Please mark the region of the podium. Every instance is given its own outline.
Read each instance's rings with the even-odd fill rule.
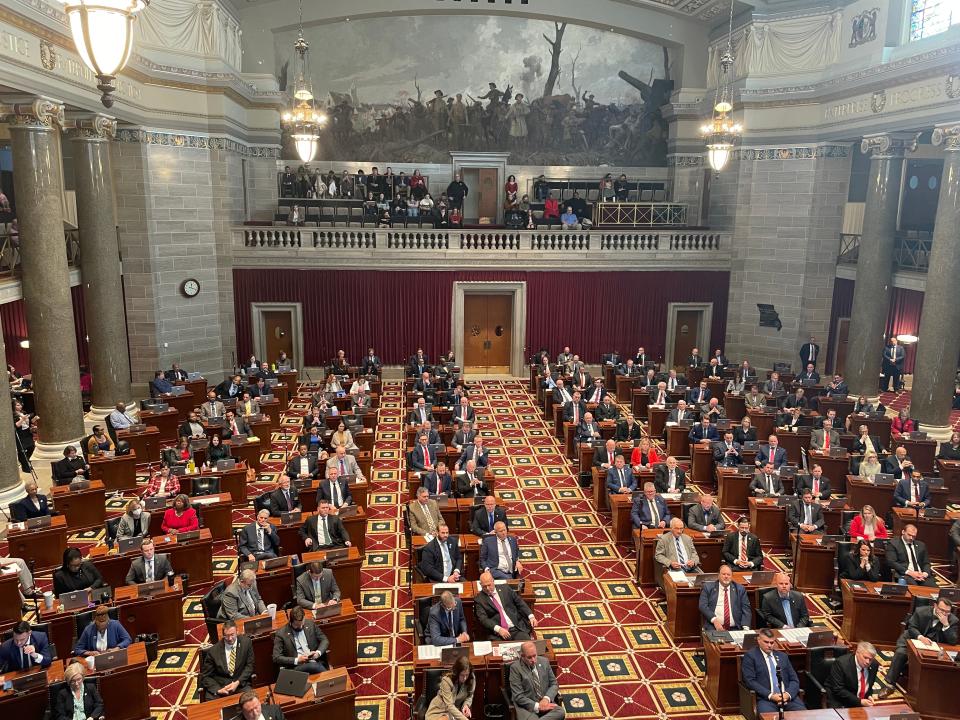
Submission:
[[[835,574],[834,561],[836,554],[836,546],[832,543],[823,544],[823,536],[818,534],[800,534],[796,557],[796,564],[794,585],[798,591],[825,594],[833,591]],[[791,545],[795,547],[798,540],[797,532],[790,532]]]
[[[53,501],[57,511],[61,513],[66,517],[68,530],[72,532],[103,527],[105,520],[105,491],[103,482],[99,480],[92,480],[88,488],[81,490],[71,490],[68,485],[51,487],[50,496]]]
[[[909,675],[907,695],[911,706],[925,718],[952,720],[958,716],[956,697],[956,684],[960,679],[960,665],[950,659],[944,651],[956,652],[960,650],[960,646],[941,646],[942,650],[938,651],[921,650],[913,642],[907,642]]]
[[[180,421],[177,410],[171,407],[165,411],[160,413],[144,410],[140,414],[140,420],[148,426],[156,427],[158,431],[158,439],[162,442],[171,442],[176,443],[178,436]]]
[[[52,516],[50,526],[30,529],[16,529],[11,525],[8,530],[7,538],[9,556],[21,558],[29,565],[32,559],[35,565],[35,570],[42,571],[55,569],[61,566],[63,559],[63,554],[67,548],[68,525],[65,515]]]
[[[786,508],[778,505],[776,498],[766,498],[748,497],[750,519],[752,528],[762,544],[781,546],[786,545]]]
[[[668,456],[690,456],[691,443],[689,437],[690,427],[683,425],[674,425],[667,428],[667,452]]]
[[[125,441],[129,443],[131,450],[143,462],[160,462],[160,446],[161,440],[159,428],[149,425],[145,430],[135,433],[122,429],[117,431],[117,441]]]
[[[91,457],[88,461],[90,468],[90,480],[101,480],[105,489],[111,492],[120,491],[132,491],[136,489],[136,465],[139,457],[133,451],[129,455],[110,457]]]

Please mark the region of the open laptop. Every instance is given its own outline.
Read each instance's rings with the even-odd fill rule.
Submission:
[[[65,611],[76,610],[89,606],[88,590],[78,590],[61,594],[58,598]]]
[[[284,668],[279,671],[274,689],[274,694],[286,695],[298,697],[303,697],[306,693],[310,674],[288,668]]]
[[[49,515],[44,515],[39,517],[29,518],[24,522],[25,528],[31,529],[50,526],[53,518]]]
[[[165,509],[166,505],[166,498],[162,496],[151,496],[143,499],[144,508],[149,512]]]
[[[284,526],[300,523],[303,515],[301,511],[291,511],[289,512],[282,512],[280,516],[281,525]]]
[[[278,568],[286,567],[289,561],[289,556],[280,556],[280,557],[264,559],[262,566],[264,570],[270,570]]]
[[[340,674],[335,677],[315,682],[313,687],[314,691],[315,699],[320,699],[344,691],[346,688],[347,674]]]
[[[105,604],[111,601],[112,597],[112,587],[108,585],[104,585],[104,586],[90,590],[91,601],[96,604]]]
[[[143,538],[139,536],[136,537],[120,538],[117,541],[118,550],[121,555],[139,549],[143,542]]]
[[[897,583],[888,583],[881,586],[878,593],[882,596],[904,596],[908,594],[908,587],[905,585],[901,585]]]
[[[85,490],[89,489],[92,481],[85,479],[78,479],[70,482],[69,486],[69,490],[73,492]]]
[[[194,530],[193,531],[183,532],[177,534],[177,539],[178,543],[181,543],[193,540],[199,539],[200,535],[200,530]]]
[[[273,629],[273,619],[268,615],[263,615],[250,618],[245,620],[243,624],[243,631],[245,635],[251,636],[266,633]]]
[[[342,559],[346,559],[348,555],[348,549],[344,547],[342,548],[334,548],[327,551],[326,550],[325,559],[330,562],[334,562]]]
[[[357,505],[350,504],[341,507],[338,512],[338,516],[342,519],[352,517],[359,513],[359,508]]]
[[[279,378],[267,378],[265,381],[265,386],[271,388],[275,387],[280,384]]]
[[[102,672],[112,670],[127,665],[128,657],[128,652],[126,648],[109,650],[94,657],[94,669],[98,672]]]
[[[216,466],[216,471],[221,472],[234,469],[236,466],[236,460],[232,458],[228,459],[221,459],[217,461]]]
[[[773,579],[776,574],[774,571],[754,571],[751,575],[750,584],[758,586],[768,585],[772,583]]]
[[[327,605],[317,608],[312,611],[315,619],[319,619],[340,616],[342,609],[342,604],[339,602],[332,605]]]
[[[201,373],[197,372],[189,372],[188,375],[188,381],[196,381],[202,379],[202,377]]]
[[[144,583],[138,584],[138,597],[148,597],[163,592],[166,586],[166,581],[161,579]]]
[[[16,677],[9,682],[10,687],[17,693],[24,693],[28,691],[46,686],[47,682],[47,675],[45,670],[39,668],[34,672],[30,672]],[[5,682],[3,689],[7,689]]]

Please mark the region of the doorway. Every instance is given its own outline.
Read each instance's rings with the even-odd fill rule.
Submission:
[[[505,294],[469,294],[464,297],[463,330],[464,353],[463,362],[465,371],[493,374],[507,374],[510,370],[510,354],[512,338],[512,324],[513,296]]]
[[[251,325],[253,332],[253,347],[249,349],[240,349],[241,357],[252,352],[271,363],[275,362],[281,350],[287,353],[296,368],[302,368],[304,364],[303,327],[301,303],[251,303]]]
[[[464,206],[464,221],[471,224],[478,222],[479,218],[488,218],[493,225],[503,222],[500,191],[506,181],[507,160],[511,153],[489,152],[467,152],[451,151],[452,175],[460,174],[469,190]]]
[[[833,366],[833,372],[836,374],[845,374],[845,364],[847,356],[850,324],[850,317],[838,318],[836,329],[836,339]]]
[[[293,346],[292,328],[293,320],[291,311],[278,310],[280,311],[266,311],[261,315],[265,331],[264,336],[266,354],[265,358],[272,362],[278,357],[282,350],[289,357],[293,356]]]
[[[669,303],[668,308],[667,334],[665,346],[666,350],[665,365],[669,368],[675,367],[679,369],[686,366],[686,362],[693,348],[699,348],[702,357],[708,358],[713,354],[709,344],[712,321],[712,303]]]

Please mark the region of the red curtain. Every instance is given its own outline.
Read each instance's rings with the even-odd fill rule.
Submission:
[[[554,354],[567,344],[590,362],[598,362],[601,353],[615,350],[626,354],[641,345],[659,357],[664,353],[668,302],[714,302],[710,347],[722,347],[726,323],[729,282],[728,272],[686,271],[644,272],[551,272],[487,271],[441,272],[238,269],[233,271],[238,358],[246,358],[252,351],[251,302],[299,302],[303,305],[306,365],[323,365],[341,348],[352,361],[360,358],[371,345],[389,365],[404,362],[420,345],[432,359],[451,348],[450,326],[453,285],[454,281],[525,281],[527,285],[527,356],[543,345]]]
[[[0,320],[3,330],[3,337],[6,348],[7,362],[15,366],[19,373],[30,374],[30,350],[21,347],[19,343],[29,337],[23,299],[0,305]],[[79,360],[81,367],[88,364],[88,344],[86,338],[86,328],[82,286],[78,285],[71,288],[71,295]]]

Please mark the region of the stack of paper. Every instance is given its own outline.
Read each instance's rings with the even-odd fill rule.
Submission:
[[[786,642],[806,645],[807,639],[810,633],[810,628],[802,627],[804,628],[780,628],[779,632],[781,636]]]
[[[438,646],[428,645],[420,645],[418,648],[418,659],[426,661],[429,660],[440,660],[442,648]]]
[[[671,570],[668,574],[672,580],[677,583],[687,582],[687,577],[686,573],[681,570],[679,571]]]
[[[493,647],[492,642],[486,641],[475,641],[473,644],[473,654],[476,656],[483,656],[490,655],[493,651]]]
[[[437,583],[432,586],[432,592],[436,594],[445,590],[455,591],[459,594],[463,593],[464,586],[463,583]]]

